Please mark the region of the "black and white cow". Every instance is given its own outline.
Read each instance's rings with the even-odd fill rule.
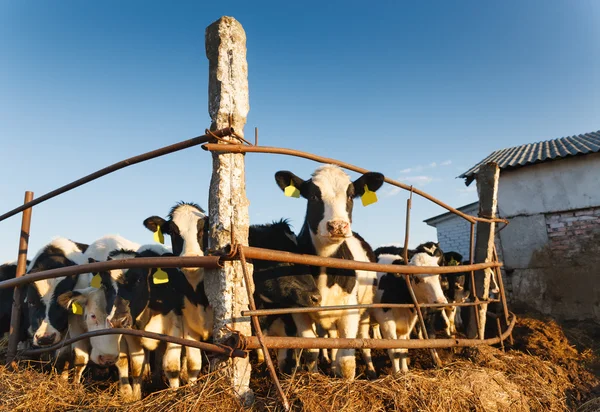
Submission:
[[[78,305],[82,310],[81,316],[71,316],[69,326],[70,330],[79,333],[110,329],[112,326],[108,320],[108,316],[113,307],[117,292],[117,280],[121,269],[111,271],[106,271],[93,274],[92,279],[97,275],[101,280],[97,283],[91,281],[87,288],[75,289],[61,294],[58,298],[58,303],[72,312],[73,305]],[[75,378],[76,383],[89,359],[99,366],[108,366],[116,363],[119,374],[121,385],[121,391],[125,397],[137,396],[123,378],[128,376],[127,359],[128,351],[126,343],[130,338],[123,339],[120,335],[101,335],[77,342],[73,344],[75,355]],[[126,248],[139,248],[138,244],[130,241],[118,235],[107,235],[91,243],[84,254],[89,263],[108,260],[111,251]]]
[[[318,306],[321,301],[321,296],[309,267],[304,265],[277,262],[253,259],[254,270],[253,277],[255,287],[254,296],[255,303],[258,309],[267,309],[297,307],[309,307]],[[298,249],[296,237],[286,220],[280,220],[271,224],[253,225],[249,227],[249,246],[296,253]],[[298,329],[291,315],[272,315],[259,318],[261,327],[265,335],[276,336],[297,336]],[[279,370],[290,375],[296,365],[296,357],[293,351],[286,349],[280,349],[277,355]],[[259,359],[263,353],[259,350]]]
[[[276,184],[284,191],[290,185],[294,186],[307,201],[307,211],[303,226],[298,236],[299,249],[301,253],[361,261],[365,262],[374,261],[375,257],[369,245],[351,229],[352,219],[353,200],[366,192],[365,188],[374,193],[383,185],[384,177],[381,173],[368,172],[353,182],[347,174],[335,165],[324,165],[315,170],[310,179],[304,180],[289,171],[280,171],[275,174]],[[376,272],[311,267],[322,297],[322,306],[341,305],[351,305],[373,302],[375,292]],[[301,325],[300,334],[305,337],[315,337],[313,322],[317,323],[333,338],[339,337],[344,338],[369,337],[369,319],[368,312],[361,310],[344,310],[342,311],[327,311],[310,314],[293,314],[297,325]],[[348,379],[355,378],[355,349],[332,350],[333,367],[336,374]],[[309,368],[315,369],[318,351],[309,350],[308,357]],[[366,362],[370,366],[369,375],[375,374],[370,357],[370,349],[362,352]]]
[[[152,216],[144,220],[143,224],[149,231],[156,232],[160,229],[162,233],[170,236],[173,254],[181,257],[196,256],[204,256],[208,241],[206,233],[208,226],[208,217],[202,208],[193,203],[179,202],[171,209],[167,220],[157,216]],[[182,311],[183,319],[183,336],[187,339],[207,341],[212,335],[213,325],[213,310],[209,303],[204,290],[204,268],[181,268],[187,282]],[[202,357],[199,349],[186,347],[188,378],[191,383],[196,381],[202,367]]]
[[[417,322],[418,317],[415,309],[405,308],[376,308],[372,312],[380,327],[382,337],[389,339],[408,339]],[[380,303],[397,303],[402,304],[413,303],[405,278],[396,274],[378,272],[378,286],[375,302]],[[447,303],[438,274],[421,274],[410,276],[412,289],[419,303]],[[436,243],[428,242],[417,247],[408,264],[418,266],[440,266],[443,262],[443,254]],[[394,373],[408,371],[407,355],[408,349],[388,349],[388,353],[392,362]],[[406,265],[403,255],[388,253],[381,253],[378,257],[378,263],[385,264]],[[403,252],[401,248],[394,249],[385,249],[386,252]]]
[[[91,274],[81,274],[81,275],[41,280],[30,284],[27,290],[27,301],[30,320],[30,332],[33,337],[33,346],[48,346],[57,343],[64,337],[69,325],[69,311],[58,303],[57,299],[62,293],[76,289],[82,289],[90,285]],[[88,246],[60,237],[55,239],[38,251],[28,266],[27,273],[35,273],[47,270],[88,263],[84,253]]]
[[[13,298],[13,288],[7,288],[3,289],[0,289],[0,337],[9,332],[10,330],[10,326]],[[0,282],[16,278],[17,262],[8,262],[0,265]],[[19,336],[19,342],[23,341],[27,339],[28,315],[27,306],[23,305],[21,312],[21,318]],[[30,261],[27,261],[27,265],[29,265]]]
[[[109,317],[109,321],[113,327],[131,328],[178,337],[183,337],[184,326],[182,319],[185,296],[193,293],[183,274],[176,268],[154,268],[150,269],[132,268],[122,272],[118,280],[118,291],[114,306]],[[150,351],[156,351],[161,341],[147,338],[127,340],[132,364],[131,376],[133,381],[134,396],[138,394],[144,363],[144,356],[139,356],[139,345]],[[166,347],[162,366],[170,387],[177,388],[180,384],[181,358],[181,345],[166,342]],[[170,250],[159,244],[141,246],[137,251],[129,250],[112,251],[110,259],[121,259],[166,256],[173,256]],[[154,277],[159,270],[165,273],[168,281],[164,283],[155,283]],[[136,356],[132,356],[132,344],[136,345],[137,352]],[[187,359],[191,356],[188,350]]]

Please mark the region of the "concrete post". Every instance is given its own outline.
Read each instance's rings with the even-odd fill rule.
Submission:
[[[479,199],[479,214],[481,217],[492,218],[496,218],[498,188],[500,169],[496,163],[491,162],[480,167],[480,169],[477,173],[477,187]],[[476,237],[474,258],[476,263],[490,262],[493,261],[495,230],[495,223],[490,223],[478,222],[476,226]],[[479,330],[478,330],[473,306],[471,311],[467,331],[468,338],[474,338],[478,335],[480,339],[484,339],[486,316],[488,304],[482,304],[479,308]],[[494,270],[489,268],[475,272],[475,287],[476,293],[480,300],[485,301],[489,298],[489,290],[491,278]]]
[[[237,134],[243,137],[243,130],[249,108],[246,50],[246,34],[240,23],[231,17],[224,16],[206,28],[206,52],[209,63],[209,111],[212,121],[211,130],[232,126]],[[213,152],[213,171],[210,185],[209,202],[209,249],[220,250],[230,245],[232,230],[236,242],[243,245],[248,245],[248,230],[249,226],[248,205],[245,190],[244,154],[221,154]],[[214,310],[214,337],[217,342],[225,339],[230,334],[226,325],[246,335],[251,335],[250,318],[241,318],[241,310],[248,310],[248,297],[245,287],[242,269],[239,262],[229,262],[221,269],[208,271],[205,284],[207,296]],[[227,363],[225,370],[232,386],[246,404],[253,402],[253,392],[249,389],[250,367],[248,359],[237,358]]]

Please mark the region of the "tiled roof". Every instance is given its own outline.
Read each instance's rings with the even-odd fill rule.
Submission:
[[[475,179],[475,175],[478,171],[481,165],[491,162],[497,163],[502,170],[522,167],[528,165],[557,159],[572,156],[600,152],[600,131],[566,137],[540,142],[527,144],[495,151],[464,173],[458,177],[466,179],[465,183],[467,186]]]

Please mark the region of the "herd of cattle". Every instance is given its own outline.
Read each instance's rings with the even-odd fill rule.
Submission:
[[[213,328],[212,309],[204,290],[204,268],[160,269],[135,269],[114,270],[38,281],[27,285],[20,340],[31,340],[34,346],[45,347],[86,332],[116,327],[137,329],[202,341],[210,341]],[[444,254],[437,243],[427,242],[408,252],[409,262],[404,261],[402,247],[386,246],[373,250],[365,240],[351,229],[353,200],[367,192],[376,192],[384,182],[383,174],[370,172],[353,181],[338,166],[326,165],[317,169],[307,181],[288,171],[278,171],[274,178],[283,191],[292,185],[307,202],[307,213],[301,230],[296,237],[286,220],[250,227],[249,246],[328,257],[402,265],[437,266],[462,263],[462,256],[453,252]],[[318,267],[254,260],[255,300],[259,308],[305,307],[381,303],[413,303],[404,277],[388,273]],[[207,249],[208,217],[197,204],[180,202],[171,209],[167,220],[153,215],[142,222],[150,231],[170,236],[172,248],[157,243],[140,245],[116,235],[106,236],[88,245],[57,237],[44,247],[28,262],[27,273],[99,261],[144,257],[171,256],[202,256]],[[413,309],[397,308],[326,311],[261,317],[261,327],[266,335],[282,336],[410,339],[411,334],[418,334],[417,315]],[[65,371],[73,370],[75,382],[79,382],[89,360],[100,366],[117,365],[122,395],[137,399],[141,398],[141,383],[149,352],[159,348],[160,341],[126,335],[104,335],[78,341],[56,352],[57,365]],[[424,274],[410,277],[414,292],[420,303],[463,302],[469,298],[469,285],[464,274],[442,275]],[[162,372],[171,387],[179,387],[182,367],[182,347],[168,342],[162,349]],[[427,311],[433,334],[437,325],[449,337],[461,326],[460,314],[453,306]],[[335,349],[331,351],[332,368],[336,375],[349,379],[355,378],[356,363],[354,349]],[[186,347],[184,359],[188,382],[195,383],[202,368],[202,357],[199,349]],[[0,324],[2,334],[8,331],[13,290],[5,289],[0,298]],[[301,361],[292,350],[279,350],[277,356],[280,371],[288,373]],[[394,372],[408,371],[407,349],[389,349]],[[320,350],[303,350],[302,362],[309,371],[316,371]],[[15,277],[15,263],[0,265],[0,281]],[[369,349],[361,349],[369,376],[377,376]]]

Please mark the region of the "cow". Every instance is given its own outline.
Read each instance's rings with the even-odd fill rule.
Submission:
[[[381,173],[367,172],[354,181],[340,168],[334,165],[323,165],[315,170],[310,179],[305,180],[288,171],[278,171],[275,175],[276,183],[284,193],[290,193],[290,186],[307,200],[306,216],[301,230],[298,236],[298,246],[301,253],[367,262],[375,262],[375,256],[370,246],[351,228],[353,203],[354,198],[364,195],[367,191],[374,192],[380,188],[385,178]],[[374,298],[376,277],[376,272],[347,270],[321,267],[311,267],[312,273],[316,280],[322,299],[322,306],[341,305],[355,305],[359,303],[372,303]],[[295,323],[300,326],[300,335],[306,337],[315,337],[313,322],[319,324],[333,338],[339,337],[344,338],[369,337],[369,316],[366,310],[343,310],[341,311],[327,311],[309,314],[294,314]],[[350,380],[354,379],[356,371],[354,349],[332,350],[333,368],[336,374]],[[315,371],[318,351],[308,350],[307,357],[309,368]],[[376,374],[370,360],[370,350],[363,350],[365,361],[369,366],[368,373],[371,377]]]
[[[311,307],[318,306],[321,301],[321,296],[309,267],[305,265],[277,262],[253,259],[254,298],[257,309],[267,309],[297,307]],[[297,240],[287,220],[283,219],[270,224],[252,225],[249,229],[249,244],[254,247],[290,252],[294,253],[298,252]],[[261,329],[265,335],[276,336],[297,336],[297,327],[291,315],[271,315],[259,318]],[[292,351],[287,349],[280,349],[277,354],[278,366],[283,373],[291,374],[296,365],[296,358]],[[263,352],[259,351],[259,360]]]
[[[303,276],[305,267],[288,265],[280,265],[269,262],[255,260],[254,267],[259,273],[264,270],[260,278],[255,276],[257,294],[256,299],[257,304],[266,306],[288,304],[303,306],[310,306],[320,299],[314,286],[314,281]],[[144,220],[144,227],[155,233],[160,229],[161,233],[170,235],[174,254],[182,256],[202,256],[207,247],[208,216],[196,203],[179,202],[171,210],[166,220],[154,215]],[[185,298],[183,311],[184,329],[188,338],[205,340],[212,333],[212,310],[205,298],[203,288],[203,270],[199,268],[181,268],[188,282],[196,293]],[[269,248],[291,252],[297,252],[296,237],[285,220],[266,225],[252,225],[249,229],[249,246]],[[289,336],[296,326],[285,317],[269,317],[260,321],[271,323],[265,329],[266,333]],[[289,363],[281,350],[278,354],[279,363],[285,371],[289,370]],[[188,357],[188,370],[199,370],[199,365],[190,367]],[[192,334],[195,329],[201,333]],[[188,355],[192,348],[187,348]]]
[[[207,248],[208,217],[200,206],[194,203],[178,202],[170,211],[166,220],[158,216],[152,216],[144,220],[143,225],[153,233],[159,232],[170,236],[173,255],[185,257],[194,256],[204,256],[204,252]],[[212,335],[213,325],[213,310],[208,301],[204,288],[204,269],[195,267],[185,267],[181,269],[187,281],[185,288],[183,308],[183,336],[187,339],[207,341]],[[202,357],[199,349],[187,347],[186,352],[187,358],[188,378],[191,383],[196,381],[202,366]]]
[[[6,288],[4,289],[0,289],[0,337],[9,332],[10,328],[14,288]],[[16,262],[8,262],[0,265],[0,282],[16,278],[16,273],[17,263]],[[27,340],[28,316],[27,305],[22,306],[21,315],[20,329],[18,333],[20,342]],[[27,261],[27,265],[31,262]]]
[[[182,272],[174,268],[155,268],[149,269],[133,268],[121,272],[118,279],[118,289],[114,307],[111,312],[108,319],[113,327],[132,328],[182,338],[184,327],[182,319],[185,296],[193,293]],[[163,368],[170,387],[177,388],[180,384],[181,358],[181,345],[167,342],[163,361]],[[119,250],[111,252],[110,259],[122,259],[167,256],[173,256],[170,250],[161,245],[154,244],[141,246],[137,251],[131,250]],[[143,355],[132,358],[132,376],[134,384],[134,394],[136,394],[140,383],[144,360]],[[149,338],[131,339],[136,345],[140,345],[150,351],[156,351],[161,341]],[[160,281],[156,281],[159,272],[167,275]],[[188,350],[187,359],[191,356]],[[131,355],[131,346],[128,351]]]
[[[382,337],[388,339],[408,339],[417,322],[418,317],[415,309],[409,308],[375,308],[372,312],[380,327]],[[378,272],[378,279],[377,292],[375,300],[378,303],[404,304],[413,302],[405,277],[397,274]],[[415,296],[419,303],[448,303],[441,286],[439,275],[435,274],[410,275],[411,283]],[[418,246],[408,264],[416,266],[438,266],[443,263],[443,255],[437,243],[428,242]],[[393,366],[393,373],[408,372],[407,349],[388,349],[388,353]],[[392,264],[401,266],[406,264],[403,255],[383,253],[378,256],[378,263],[385,264]]]
[[[117,269],[112,271],[100,271],[92,277],[99,277],[97,282],[91,281],[88,287],[65,292],[58,297],[59,304],[73,312],[73,306],[78,305],[81,316],[70,319],[70,330],[81,330],[81,332],[89,332],[112,328],[108,318],[113,307],[117,292],[117,279],[122,270]],[[87,365],[86,357],[89,353],[89,360],[100,366],[108,366],[116,364],[119,373],[121,393],[127,398],[139,399],[141,395],[139,387],[132,389],[126,380],[128,376],[128,344],[132,337],[123,338],[119,335],[110,334],[92,337],[87,340],[77,342],[73,344],[75,350],[76,382],[84,369],[77,365]],[[139,244],[130,241],[118,235],[107,235],[91,243],[84,254],[89,263],[108,260],[111,252],[125,248],[139,248]],[[139,356],[139,351],[143,355],[143,351],[140,346],[137,350],[133,343],[131,356]]]

